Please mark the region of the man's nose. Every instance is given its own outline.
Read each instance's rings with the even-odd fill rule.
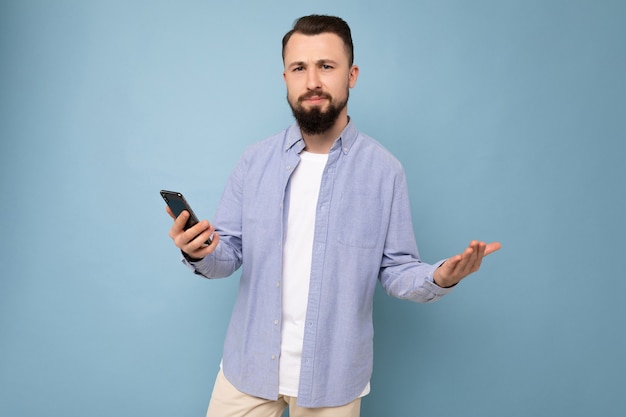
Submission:
[[[312,69],[307,72],[307,87],[309,90],[313,90],[317,89],[321,87],[321,81],[317,69]]]

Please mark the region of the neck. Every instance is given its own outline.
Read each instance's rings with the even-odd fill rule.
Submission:
[[[332,128],[327,131],[320,134],[312,135],[302,132],[302,134],[305,144],[305,150],[312,153],[327,154],[335,141],[349,122],[349,117],[345,114],[341,114],[335,122]]]

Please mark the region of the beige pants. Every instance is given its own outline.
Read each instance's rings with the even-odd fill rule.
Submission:
[[[274,401],[255,397],[239,392],[224,376],[221,369],[216,380],[206,417],[281,417],[288,405],[290,417],[359,417],[361,401],[360,397],[345,406],[324,408],[304,408],[296,406],[296,397],[279,396],[278,400]]]

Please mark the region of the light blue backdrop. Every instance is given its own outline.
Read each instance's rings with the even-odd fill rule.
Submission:
[[[237,277],[212,282],[198,278],[183,267],[167,234],[170,224],[157,190],[165,188],[183,191],[201,217],[211,217],[229,173],[244,147],[291,124],[281,72],[280,39],[296,17],[313,12],[339,14],[351,24],[361,76],[351,96],[350,113],[359,128],[382,142],[403,161],[409,178],[416,235],[423,259],[431,263],[460,251],[471,239],[501,240],[504,249],[488,258],[481,273],[462,283],[450,296],[431,306],[390,299],[381,289],[375,297],[376,360],[371,393],[364,401],[363,416],[626,416],[625,254],[626,58],[626,2],[605,0],[432,1],[137,1],[0,1],[0,168],[1,172],[0,407],[1,416],[204,416],[220,357],[222,341],[237,285]]]

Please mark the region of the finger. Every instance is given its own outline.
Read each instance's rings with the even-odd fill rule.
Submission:
[[[435,271],[433,277],[434,282],[438,285],[443,287],[447,287],[455,284],[456,282],[452,280],[452,277],[457,264],[460,261],[461,257],[460,255],[455,255],[445,260]]]
[[[175,219],[176,217],[173,213],[168,205],[166,205],[165,208],[166,208],[166,212],[170,215],[171,218],[172,216],[172,219]]]
[[[205,254],[202,256],[206,256],[206,254],[212,253],[215,249],[219,243],[220,237],[218,233],[213,231],[208,231],[197,238],[202,245],[198,248]],[[211,240],[211,244],[207,245],[206,243],[210,236]]]
[[[461,256],[461,259],[457,266],[456,271],[456,275],[458,279],[462,279],[471,272],[476,261],[478,251],[476,247],[477,242],[473,241],[464,251]]]
[[[452,281],[456,283],[471,273],[477,264],[480,265],[480,259],[482,258],[480,242],[473,240],[463,252],[446,260],[446,262],[439,268],[443,270],[439,272],[441,278],[446,281]]]
[[[184,230],[184,226],[185,227],[190,216],[189,212],[185,210],[184,209],[175,220],[174,222],[175,226],[181,230]]]
[[[446,270],[446,275],[452,275],[457,268],[458,265],[462,259],[462,256],[463,255],[459,254],[454,256],[447,259],[444,264],[442,264],[440,268],[444,269],[445,272]]]
[[[205,221],[203,221],[203,222],[199,223],[204,225],[204,222],[208,225],[208,227],[204,229],[200,228],[200,233],[197,233],[193,239],[194,243],[198,243],[200,247],[209,245],[205,242],[208,242],[212,234],[214,233],[215,229],[211,224]]]
[[[212,236],[212,241],[210,245],[209,244],[209,248],[211,248],[211,250],[209,253],[213,252],[219,243],[220,237],[219,233],[215,232],[214,232]]]
[[[180,238],[180,242],[184,249],[185,252],[190,253],[204,246],[208,246],[205,243],[213,232],[214,228],[207,220],[203,220],[185,231]]]
[[[501,249],[502,246],[500,242],[493,242],[486,245],[485,253],[485,257],[486,256],[500,249]]]
[[[480,242],[477,246],[475,252],[476,250],[476,256],[470,269],[470,273],[473,273],[479,270],[482,263],[482,259],[483,259],[485,255],[486,245],[484,242]]]
[[[214,251],[218,244],[220,239],[219,234],[213,233],[212,243],[209,245],[206,244],[211,232],[214,230],[212,230],[205,232],[198,236],[183,249],[184,252],[195,258],[201,259]]]
[[[169,232],[169,236],[173,239],[177,246],[180,248],[179,243],[184,232],[184,226],[186,225],[187,219],[189,215],[185,210],[175,219]]]
[[[175,220],[170,230],[170,237],[173,239],[176,246],[181,249],[185,246],[198,234],[202,232],[202,230],[198,230],[195,234],[189,231],[198,225],[195,225],[190,229],[185,229],[189,217],[189,213],[187,211],[183,211]]]
[[[195,258],[201,259],[212,253],[215,250],[220,239],[219,234],[215,233],[214,237],[212,241],[211,245],[205,245],[193,253],[191,254],[187,253]]]
[[[451,281],[458,282],[460,276],[462,275],[463,271],[466,267],[467,257],[468,253],[465,251],[462,253],[454,256],[446,260],[440,269],[443,269],[442,274],[442,278],[447,281]]]
[[[458,280],[463,279],[468,275],[475,272],[480,268],[486,247],[486,243],[472,240],[464,252],[457,268]]]

